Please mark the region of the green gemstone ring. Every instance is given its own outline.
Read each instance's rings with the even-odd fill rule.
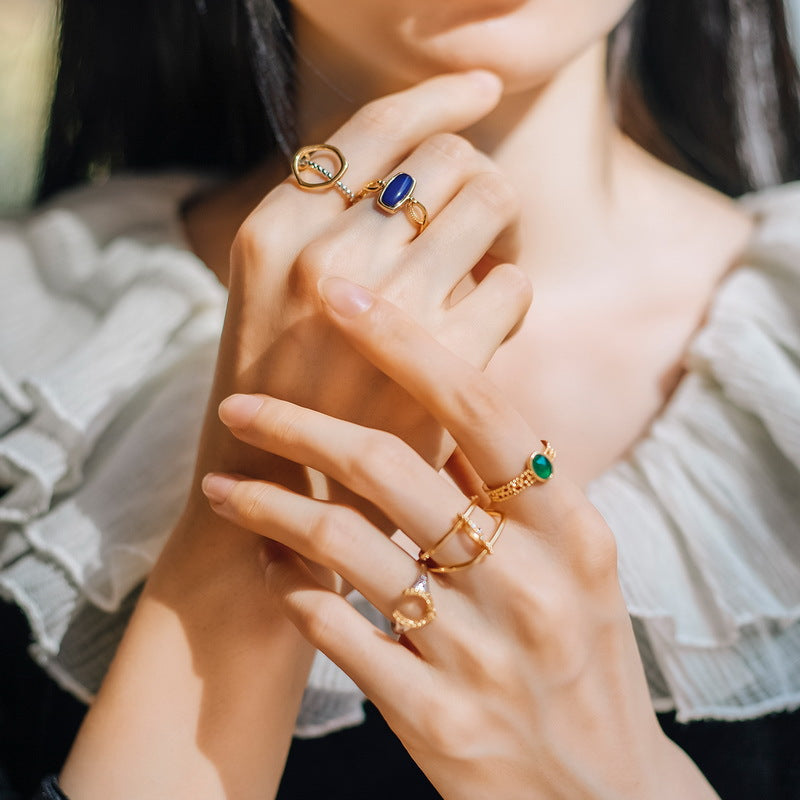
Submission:
[[[549,481],[555,472],[553,464],[556,454],[549,442],[541,439],[543,450],[533,452],[529,457],[524,470],[505,484],[492,488],[484,484],[483,488],[492,503],[498,503],[509,499],[520,493],[525,489],[531,486]]]

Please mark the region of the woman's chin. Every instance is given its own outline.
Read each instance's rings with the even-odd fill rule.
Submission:
[[[433,34],[422,40],[415,33],[407,32],[406,48],[413,51],[413,57],[405,61],[407,70],[413,65],[414,73],[407,76],[413,81],[436,74],[474,69],[487,69],[500,77],[508,94],[535,89],[544,85],[584,51],[593,44],[592,37],[577,41],[547,35],[547,31],[529,24],[522,26],[511,15],[466,25]]]

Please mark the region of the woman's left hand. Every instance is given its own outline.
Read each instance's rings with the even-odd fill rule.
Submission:
[[[480,555],[479,562],[455,572],[422,571],[416,560],[349,507],[305,497],[276,484],[212,474],[203,484],[215,512],[286,547],[273,549],[265,564],[265,584],[303,635],[349,674],[376,706],[442,795],[455,798],[708,798],[716,796],[689,759],[663,736],[653,711],[637,647],[617,578],[614,536],[580,490],[562,476],[531,486],[498,507],[507,517],[491,554],[480,541],[495,534],[500,519],[476,507],[470,517],[482,534],[464,524],[425,562],[428,567],[462,564]],[[236,395],[222,403],[219,416],[241,440],[324,473],[379,507],[423,551],[432,549],[468,508],[471,500],[400,439],[269,397]],[[355,348],[407,391],[453,435],[465,457],[490,487],[504,484],[519,472],[540,439],[481,372],[454,356],[395,307],[336,277],[329,280],[360,295],[346,316],[327,305],[328,316]],[[336,593],[320,586],[298,554],[337,572],[401,628],[399,641],[379,631]],[[403,591],[417,583],[417,593]]]

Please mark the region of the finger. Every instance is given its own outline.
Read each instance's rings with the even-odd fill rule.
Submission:
[[[433,220],[463,188],[464,184],[476,176],[495,169],[490,159],[464,138],[452,133],[438,133],[425,140],[405,159],[393,168],[392,173],[404,173],[413,177],[416,183],[412,196],[426,208],[428,221]],[[404,209],[390,215],[380,208],[376,200],[378,193],[365,196],[347,215],[350,222],[356,215],[388,245],[405,245],[417,238],[419,226],[410,219]],[[397,223],[386,219],[393,216],[398,218]],[[469,263],[474,264],[479,255]]]
[[[519,201],[507,179],[495,170],[484,171],[473,170],[465,175],[463,184],[454,198],[436,214],[425,232],[412,242],[407,252],[407,261],[436,265],[436,271],[427,279],[439,293],[446,296],[463,277],[465,264],[471,267],[477,264],[498,239],[511,230],[518,218]],[[487,158],[483,163],[491,167]]]
[[[441,343],[450,350],[466,358],[469,363],[482,369],[492,357],[499,346],[521,324],[533,298],[531,284],[524,272],[514,265],[503,264],[494,267],[482,281],[448,311],[445,332],[440,338]]]
[[[459,490],[443,478],[409,446],[393,435],[353,424],[274,398],[261,395],[235,395],[223,401],[219,409],[220,418],[239,439],[259,448],[320,471],[378,507],[423,550],[432,548],[454,524],[459,513],[464,511],[469,503]],[[477,555],[481,549],[467,536],[452,536],[440,553],[444,563],[462,563]],[[493,520],[476,508],[474,515],[476,525],[487,532],[493,530]],[[315,533],[313,538],[317,541],[334,538]],[[303,544],[289,544],[303,553]],[[331,541],[325,541],[324,550],[333,545]],[[343,521],[335,528],[348,528]],[[270,534],[246,524],[247,528]],[[242,501],[245,508],[252,501]]]
[[[405,158],[422,142],[437,133],[463,130],[483,118],[495,107],[501,96],[502,84],[496,76],[483,69],[434,77],[405,90],[375,100],[362,107],[340,128],[328,138],[328,143],[337,147],[349,162],[349,167],[342,179],[355,193],[371,181],[388,177]],[[278,202],[307,210],[312,199],[314,211],[307,223],[310,227],[341,211],[346,202],[334,189],[319,193],[309,193],[299,189],[291,176],[261,203],[260,209]]]
[[[418,656],[376,628],[342,597],[321,587],[298,558],[289,553],[282,553],[268,563],[265,577],[271,593],[303,637],[340,667],[378,707],[402,720],[408,717],[406,698],[416,695],[421,685],[429,680],[431,668]]]
[[[335,572],[359,591],[388,618],[396,606],[402,589],[416,579],[417,565],[398,545],[379,533],[364,517],[351,508],[304,497],[278,485],[219,473],[211,473],[204,478],[202,487],[214,512],[240,526],[282,544],[314,562]]]
[[[437,76],[410,88],[370,102],[357,111],[329,140],[344,152],[352,154],[349,178],[357,189],[372,180],[386,177],[396,169],[397,165],[423,142],[438,133],[461,131],[485,117],[498,103],[502,92],[502,84],[495,74],[481,70]]]
[[[341,278],[329,278],[320,282],[320,290],[328,316],[361,354],[405,389],[451,433],[464,453],[489,486],[502,485],[521,472],[528,454],[539,448],[539,439],[514,407],[480,371],[448,350],[419,325],[389,302],[373,295],[365,289]],[[519,495],[524,503],[534,498],[538,508],[554,520],[560,512],[584,502],[582,493],[562,479],[549,482]]]

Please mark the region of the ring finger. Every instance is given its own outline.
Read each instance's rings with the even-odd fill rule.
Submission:
[[[380,534],[366,519],[353,509],[299,495],[279,485],[220,474],[208,474],[203,481],[203,489],[214,511],[238,525],[282,544],[308,559],[333,571],[355,588],[390,621],[398,611],[413,621],[430,615],[430,621],[441,616],[436,627],[436,646],[430,648],[427,621],[419,630],[410,630],[416,648],[427,658],[434,661],[447,656],[447,632],[458,616],[453,611],[454,596],[441,585],[434,586],[430,575],[425,586],[428,602],[421,607],[421,597],[407,598],[403,590],[416,584],[422,575],[415,561],[398,546]]]
[[[349,162],[349,169],[341,179],[355,193],[369,181],[385,177],[422,142],[437,133],[462,130],[484,117],[498,103],[502,87],[497,77],[487,71],[479,70],[434,77],[408,89],[373,101],[364,106],[328,138],[328,142],[338,148]],[[263,200],[254,213],[258,215],[263,211],[271,213],[276,202],[287,212],[287,218],[304,219],[304,226],[296,226],[304,239],[325,227],[332,217],[340,213],[346,201],[333,189],[314,195],[300,190],[293,178],[289,177]],[[320,153],[326,167],[337,169],[338,164],[328,163]],[[313,214],[308,213],[313,198]]]
[[[236,395],[221,403],[219,414],[221,419],[239,439],[259,448],[320,471],[376,505],[423,550],[432,549],[453,526],[461,513],[466,510],[468,502],[460,490],[443,478],[410,447],[392,435],[333,418],[288,402],[261,395]],[[443,564],[459,564],[474,558],[482,549],[466,535],[451,537],[437,554],[437,562]],[[489,537],[497,524],[495,519],[476,507],[472,517],[475,525]]]

